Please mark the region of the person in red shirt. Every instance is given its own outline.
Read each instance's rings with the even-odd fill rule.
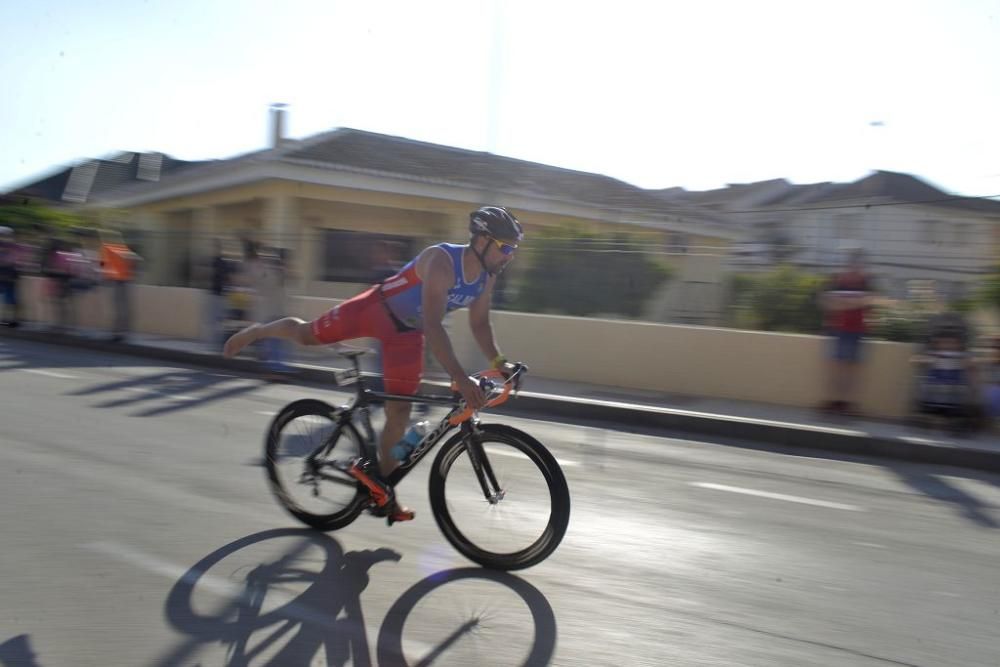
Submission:
[[[829,399],[822,406],[826,411],[848,414],[856,413],[857,384],[862,358],[862,344],[867,331],[867,313],[871,307],[872,295],[871,278],[864,267],[864,250],[856,249],[850,252],[847,268],[834,276],[823,298],[824,322],[826,330],[832,338],[829,373]]]

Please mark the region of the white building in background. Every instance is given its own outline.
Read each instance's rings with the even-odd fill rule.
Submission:
[[[794,185],[782,180],[739,185],[706,192],[663,192],[664,199],[677,205],[706,207],[719,219],[744,232],[744,241],[733,245],[728,271],[759,271],[785,260],[815,272],[830,273],[843,262],[846,248],[861,247],[867,252],[870,267],[879,279],[879,288],[888,295],[901,298],[907,295],[911,281],[931,282],[940,296],[957,299],[967,294],[1000,260],[1000,202],[987,199],[957,197],[939,190],[910,175],[880,171],[852,183],[828,183]]]

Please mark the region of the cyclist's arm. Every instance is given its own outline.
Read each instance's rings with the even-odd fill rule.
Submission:
[[[468,377],[455,355],[450,340],[443,326],[443,319],[446,312],[448,293],[454,280],[454,272],[448,257],[442,250],[432,247],[423,252],[417,262],[417,272],[422,281],[422,316],[425,338],[432,353],[454,381]]]
[[[496,344],[490,317],[492,294],[496,280],[496,276],[490,276],[482,293],[469,307],[469,325],[475,339],[486,358],[492,362],[502,354]]]

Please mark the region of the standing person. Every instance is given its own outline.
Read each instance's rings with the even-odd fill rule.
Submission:
[[[857,405],[858,382],[863,360],[862,351],[863,341],[867,331],[867,314],[871,306],[872,280],[865,267],[864,250],[854,248],[849,254],[847,267],[833,277],[823,297],[826,329],[832,340],[828,370],[828,399],[823,406],[824,410],[840,414],[857,414]]]
[[[69,281],[69,290],[71,298],[72,318],[74,324],[79,324],[80,300],[100,283],[100,263],[99,254],[94,246],[94,237],[97,231],[88,229],[79,229],[74,232],[73,254],[71,264],[71,273]]]
[[[523,236],[521,225],[507,208],[488,205],[470,213],[470,238],[465,245],[442,243],[424,249],[393,277],[344,302],[310,323],[290,316],[264,324],[255,323],[229,338],[223,352],[229,358],[256,340],[277,337],[307,345],[323,345],[363,337],[378,338],[383,348],[386,392],[410,396],[418,391],[423,369],[423,352],[425,338],[435,358],[441,363],[469,407],[480,410],[485,403],[485,394],[459,363],[442,322],[446,312],[468,306],[470,328],[482,352],[495,368],[506,368],[506,361],[496,344],[490,320],[491,294],[497,277],[513,259]],[[393,490],[385,480],[398,464],[390,450],[403,437],[410,415],[410,402],[386,401],[386,420],[379,443],[379,460],[376,470],[355,463],[350,473],[366,486],[393,522],[413,519],[413,511],[399,505]]]
[[[1000,434],[1000,336],[995,336],[992,340],[988,358],[983,371],[983,385],[985,410],[995,432]]]
[[[141,257],[130,249],[124,242],[119,232],[103,231],[100,258],[103,278],[111,288],[114,315],[111,340],[115,342],[123,341],[130,330],[131,324],[131,310],[130,289]]]
[[[221,240],[215,238],[214,245],[214,251],[210,264],[210,277],[208,293],[206,295],[206,337],[209,344],[213,347],[224,343],[223,324],[226,313],[226,295],[233,269],[230,261],[225,257]]]
[[[276,248],[259,256],[259,278],[256,286],[255,321],[266,322],[281,318],[288,312],[287,293],[286,285],[287,279],[287,268],[285,249]],[[261,341],[263,348],[263,360],[270,380],[282,380],[291,369],[285,362],[286,354],[286,341],[279,338],[269,338]]]
[[[239,281],[244,289],[249,303],[243,318],[247,321],[262,321],[261,293],[265,288],[268,269],[260,252],[259,244],[255,241],[248,239],[243,242],[244,249],[243,259],[240,269]],[[268,351],[266,344],[258,347],[258,358],[266,363]]]
[[[72,314],[70,306],[71,292],[71,280],[74,268],[74,253],[70,244],[62,238],[52,238],[44,254],[42,267],[43,275],[46,279],[45,287],[51,308],[52,326],[55,331],[65,331],[69,329]]]
[[[19,262],[18,250],[13,231],[11,228],[3,226],[0,230],[0,325],[7,326],[13,328],[19,326],[17,294],[19,273]]]

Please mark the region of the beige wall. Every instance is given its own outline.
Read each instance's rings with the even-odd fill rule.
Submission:
[[[505,312],[493,313],[494,329],[506,355],[529,362],[533,373],[543,377],[676,394],[753,401],[800,407],[814,407],[823,400],[827,339],[822,337],[737,330]],[[870,342],[865,352],[868,363],[863,366],[861,408],[868,414],[897,418],[906,414],[912,373],[909,362],[913,347],[904,343]],[[475,367],[483,362],[463,321],[457,319],[449,329],[464,362]]]
[[[815,406],[822,398],[826,338],[811,336],[505,312],[496,312],[492,316],[497,337],[506,355],[527,362],[538,377],[685,395],[754,401],[801,407]],[[909,364],[911,345],[873,341],[866,349],[861,406],[867,414],[897,418],[905,415],[912,373]],[[134,286],[135,331],[184,338],[199,337],[205,293],[199,290],[141,285]],[[458,357],[468,369],[481,369],[486,363],[468,331],[466,313],[460,310],[449,317],[448,326]],[[80,304],[82,326],[106,327],[110,317],[110,295],[103,289],[89,293]],[[313,297],[296,297],[290,300],[290,314],[307,319],[314,319],[337,302]],[[51,315],[36,296],[41,279],[24,280],[27,318],[49,320]]]
[[[147,285],[132,285],[133,318],[132,329],[137,332],[192,339],[200,337],[205,294],[203,290]],[[113,312],[111,288],[103,285],[74,298],[75,325],[87,328],[108,329],[112,321]],[[25,318],[31,321],[53,322],[55,318],[54,305],[46,295],[44,278],[26,278],[21,281],[20,300],[23,305]]]

